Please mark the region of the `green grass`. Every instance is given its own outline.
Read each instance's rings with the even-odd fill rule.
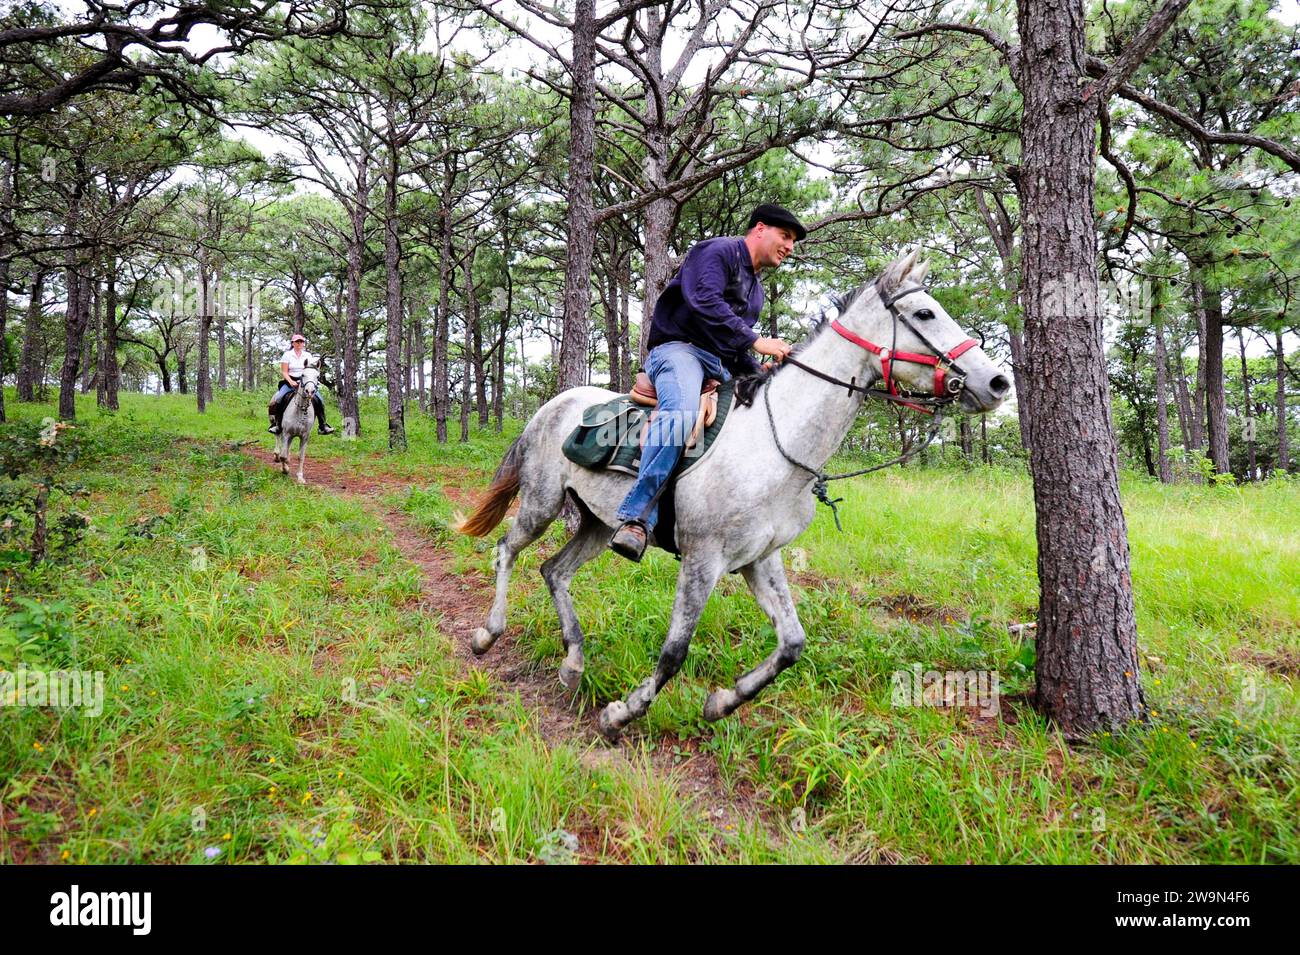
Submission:
[[[437,617],[420,611],[418,570],[400,555],[381,521],[352,500],[294,484],[243,457],[234,442],[267,437],[262,398],[227,393],[200,417],[190,397],[123,395],[123,411],[110,417],[78,402],[89,454],[76,468],[94,530],[78,553],[23,575],[12,593],[55,607],[69,666],[106,673],[105,712],[0,707],[0,860],[209,863],[292,861],[529,861],[561,859],[560,829],[579,835],[582,858],[610,861],[1300,862],[1296,670],[1300,652],[1300,485],[1163,488],[1133,477],[1124,481],[1150,723],[1071,748],[1019,698],[1032,684],[1032,649],[1006,627],[1032,618],[1037,603],[1031,489],[1024,475],[1004,471],[906,468],[846,483],[842,535],[824,512],[786,560],[801,566],[797,596],[809,643],[802,660],[752,705],[715,726],[701,721],[703,698],[769,653],[776,637],[737,576],[728,576],[710,601],[684,668],[629,737],[627,760],[608,760],[593,738],[552,746],[509,689],[459,663]],[[427,418],[411,415],[409,451],[389,456],[378,403],[364,405],[362,439],[313,441],[308,459],[391,478],[389,497],[464,570],[489,568],[488,543],[452,535],[449,490],[481,487],[520,425],[438,446]],[[573,592],[588,637],[586,670],[577,703],[587,711],[625,693],[651,671],[668,620],[677,563],[657,551],[638,567],[605,554],[579,574]],[[891,706],[891,673],[911,667],[997,670],[1009,720],[977,719],[962,710]],[[549,675],[561,660],[557,621],[536,567],[562,540],[558,524],[517,567],[510,620],[524,654]],[[763,820],[726,828],[689,799],[682,780],[653,768],[652,747],[713,752],[737,805],[759,807]],[[38,419],[53,409],[10,401],[9,413]]]

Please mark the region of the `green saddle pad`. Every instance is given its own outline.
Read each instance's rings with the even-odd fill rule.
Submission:
[[[613,470],[636,476],[640,465],[640,436],[652,409],[636,404],[625,394],[589,407],[584,412],[582,423],[574,429],[563,445],[563,453],[570,460],[584,467],[596,470]],[[722,384],[718,391],[718,410],[713,423],[706,428],[696,446],[685,450],[674,473],[676,478],[688,472],[704,458],[719,434],[734,403],[734,380]]]

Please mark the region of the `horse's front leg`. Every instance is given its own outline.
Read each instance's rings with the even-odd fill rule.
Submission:
[[[297,480],[298,484],[305,484],[304,471],[304,466],[306,450],[310,433],[310,427],[306,434],[300,436],[299,441],[299,454]]]
[[[703,714],[706,720],[714,721],[729,715],[742,704],[752,699],[781,672],[799,659],[805,642],[805,635],[790,592],[780,550],[742,568],[742,572],[757,602],[771,620],[777,634],[778,646],[762,663],[739,678],[734,689],[717,689],[706,701]]]
[[[646,713],[655,696],[680,668],[688,651],[689,644],[709,596],[721,575],[724,567],[721,555],[712,553],[705,555],[683,555],[670,627],[654,674],[630,693],[626,701],[616,700],[607,705],[601,713],[598,722],[601,733],[611,741],[617,740],[623,728]]]

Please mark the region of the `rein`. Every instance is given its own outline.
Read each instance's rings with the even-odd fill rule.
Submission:
[[[902,352],[873,343],[848,330],[836,319],[831,322],[832,329],[839,335],[879,357],[887,391],[858,385],[855,377],[846,382],[811,367],[789,356],[783,360],[822,380],[846,388],[850,396],[856,393],[899,404],[935,418],[924,441],[890,461],[854,471],[828,475],[823,470],[811,468],[795,459],[786,451],[780,441],[770,403],[770,389],[764,386],[764,404],[774,440],[779,451],[788,462],[814,477],[812,492],[819,502],[830,507],[838,530],[842,531],[837,506],[844,498],[831,499],[827,486],[829,482],[859,476],[903,463],[929,446],[940,431],[943,409],[957,399],[964,386],[966,376],[957,365],[957,359],[979,343],[972,339],[967,339],[947,352],[942,352],[894,305],[899,298],[925,289],[915,288],[881,300],[894,319],[892,344],[897,342],[897,329],[900,322],[933,351],[930,355]],[[891,363],[899,361],[930,365],[936,369],[933,396],[918,396],[900,391],[891,373]],[[948,374],[954,369],[960,373],[953,375]]]

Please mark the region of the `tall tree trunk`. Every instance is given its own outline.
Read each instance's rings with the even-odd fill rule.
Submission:
[[[619,328],[623,363],[622,368],[622,380],[624,389],[630,390],[634,380],[634,356],[631,348],[630,321],[631,253],[625,249],[619,268]]]
[[[447,420],[449,413],[449,327],[450,287],[453,269],[453,252],[450,198],[455,173],[449,162],[445,167],[444,188],[440,201],[439,217],[440,241],[439,286],[439,299],[435,325],[433,360],[433,398],[436,438],[440,444],[448,441]]]
[[[1198,354],[1193,406],[1193,436],[1195,449],[1204,450],[1207,442],[1206,428],[1206,351],[1207,331],[1203,287],[1198,278],[1192,281],[1193,305],[1197,325],[1196,330]]]
[[[217,386],[223,391],[227,389],[227,364],[226,360],[228,316],[224,309],[224,296],[220,293],[224,291],[225,280],[218,275],[215,285],[214,293],[213,313],[217,331],[218,351],[218,367]]]
[[[198,332],[197,336],[198,362],[196,388],[197,407],[200,413],[205,413],[208,405],[212,399],[209,348],[212,320],[211,289],[211,274],[205,262],[200,262],[199,273]]]
[[[417,398],[419,408],[423,411],[427,411],[427,401],[425,367],[426,354],[425,333],[425,324],[421,313],[420,317],[413,318],[413,342],[415,354]]]
[[[1217,473],[1228,473],[1230,469],[1227,421],[1227,410],[1223,358],[1224,343],[1223,332],[1222,298],[1220,289],[1203,288],[1205,323],[1204,347],[1201,358],[1205,371],[1206,422],[1207,426],[1210,459]]]
[[[250,392],[255,389],[256,372],[254,358],[254,325],[255,321],[253,300],[251,296],[247,306],[244,325],[243,346],[244,350],[243,391]]]
[[[360,325],[361,295],[365,241],[365,222],[367,214],[369,193],[368,156],[363,156],[358,160],[355,172],[355,192],[348,212],[351,227],[347,245],[347,278],[346,301],[337,391],[341,418],[352,418],[358,436],[362,428],[359,412],[358,381],[358,330]]]
[[[1251,397],[1250,382],[1243,328],[1238,328],[1243,394],[1243,432],[1246,432],[1247,456],[1247,464],[1246,481],[1254,481],[1257,476],[1256,441],[1253,431],[1247,432],[1247,428],[1254,428],[1256,423]]]
[[[30,402],[35,400],[35,384],[37,377],[37,366],[39,355],[40,329],[42,321],[42,302],[46,273],[45,269],[37,268],[32,277],[29,303],[25,321],[22,348],[17,376],[17,395],[20,400]],[[44,367],[40,372],[40,377],[44,378]]]
[[[1181,343],[1175,342],[1176,346],[1173,361],[1172,374],[1175,398],[1183,447],[1189,454],[1198,448],[1193,443],[1194,417],[1190,395],[1187,385],[1185,366],[1183,360]]]
[[[117,359],[118,336],[117,301],[117,256],[110,252],[107,259],[105,273],[105,304],[100,341],[101,345],[98,360],[98,376],[97,399],[99,405],[115,412],[119,409],[120,370]]]
[[[403,390],[403,400],[404,408],[408,408],[414,391],[413,374],[413,350],[415,334],[415,325],[413,302],[408,297],[403,304],[404,327],[403,336],[403,359],[402,368]]]
[[[1019,188],[1022,212],[1022,272],[1028,395],[1034,419],[1029,446],[1034,484],[1040,596],[1037,624],[1037,705],[1071,737],[1127,722],[1141,715],[1143,699],[1138,678],[1137,639],[1126,525],[1119,498],[1117,445],[1112,426],[1099,300],[1094,205],[1096,105],[1084,102],[1086,48],[1084,0],[1017,0],[1020,46],[1019,86],[1023,99]]]
[[[1165,484],[1171,483],[1173,479],[1168,454],[1169,448],[1168,395],[1167,371],[1168,367],[1162,311],[1162,298],[1163,284],[1157,283],[1155,287],[1154,318],[1155,350],[1155,376],[1158,458],[1158,479]]]
[[[1275,403],[1278,432],[1278,472],[1287,473],[1290,466],[1288,439],[1288,420],[1286,390],[1286,377],[1285,356],[1282,332],[1279,328],[1275,333],[1276,379]]]
[[[594,0],[576,0],[573,31],[570,110],[570,135],[567,230],[563,320],[557,388],[561,391],[585,383],[587,372],[591,302],[591,276],[596,227],[593,188],[595,110],[595,37]]]
[[[64,358],[60,376],[60,391],[58,405],[59,419],[75,420],[75,389],[83,339],[88,319],[88,285],[81,273],[81,266],[76,250],[67,249],[64,256],[64,264],[67,305],[64,318]],[[80,210],[83,187],[79,180],[75,188],[68,217],[65,224],[65,234],[70,240],[79,235]]]
[[[96,266],[91,265],[91,274],[89,322],[87,328],[87,335],[83,337],[82,354],[80,366],[81,382],[80,389],[83,394],[88,393],[97,380],[98,372],[95,359],[101,346],[102,328],[102,299],[101,286]]]
[[[397,211],[398,159],[395,148],[390,147],[385,185],[384,228],[384,257],[387,287],[386,308],[387,312],[385,362],[388,420],[388,444],[390,451],[401,451],[407,448],[404,420],[404,397],[402,356],[403,308]]]
[[[6,421],[3,382],[8,370],[4,363],[4,344],[7,331],[8,310],[9,306],[8,295],[8,288],[11,260],[6,257],[0,260],[0,422]],[[0,198],[0,201],[7,201],[7,198]]]
[[[58,406],[58,414],[61,420],[75,420],[75,395],[84,339],[90,319],[90,283],[88,278],[80,274],[81,267],[70,252],[66,272],[68,308],[65,313],[64,330],[64,358],[60,376],[60,392]]]
[[[487,399],[487,377],[483,352],[482,331],[478,303],[474,302],[469,309],[472,313],[473,337],[473,349],[472,354],[475,379],[475,397],[479,428],[486,428],[489,423],[489,411]]]
[[[617,306],[618,307],[617,259],[617,242],[611,242],[611,250],[608,270],[602,288],[602,313],[604,320],[610,382],[609,386],[611,390],[618,392],[623,390],[621,382],[621,364],[622,360],[620,351]]]
[[[5,339],[7,328],[9,303],[8,294],[12,260],[10,253],[13,247],[8,237],[14,233],[14,206],[13,202],[15,163],[7,158],[0,160],[0,237],[0,287],[0,423],[6,420],[3,383],[8,370],[4,367]]]
[[[475,348],[479,315],[476,286],[473,273],[474,252],[468,252],[461,265],[464,275],[465,313],[464,317],[465,325],[463,344],[464,369],[463,373],[460,415],[460,442],[469,442],[469,435],[471,379],[477,367],[481,372],[481,366],[477,362]]]

